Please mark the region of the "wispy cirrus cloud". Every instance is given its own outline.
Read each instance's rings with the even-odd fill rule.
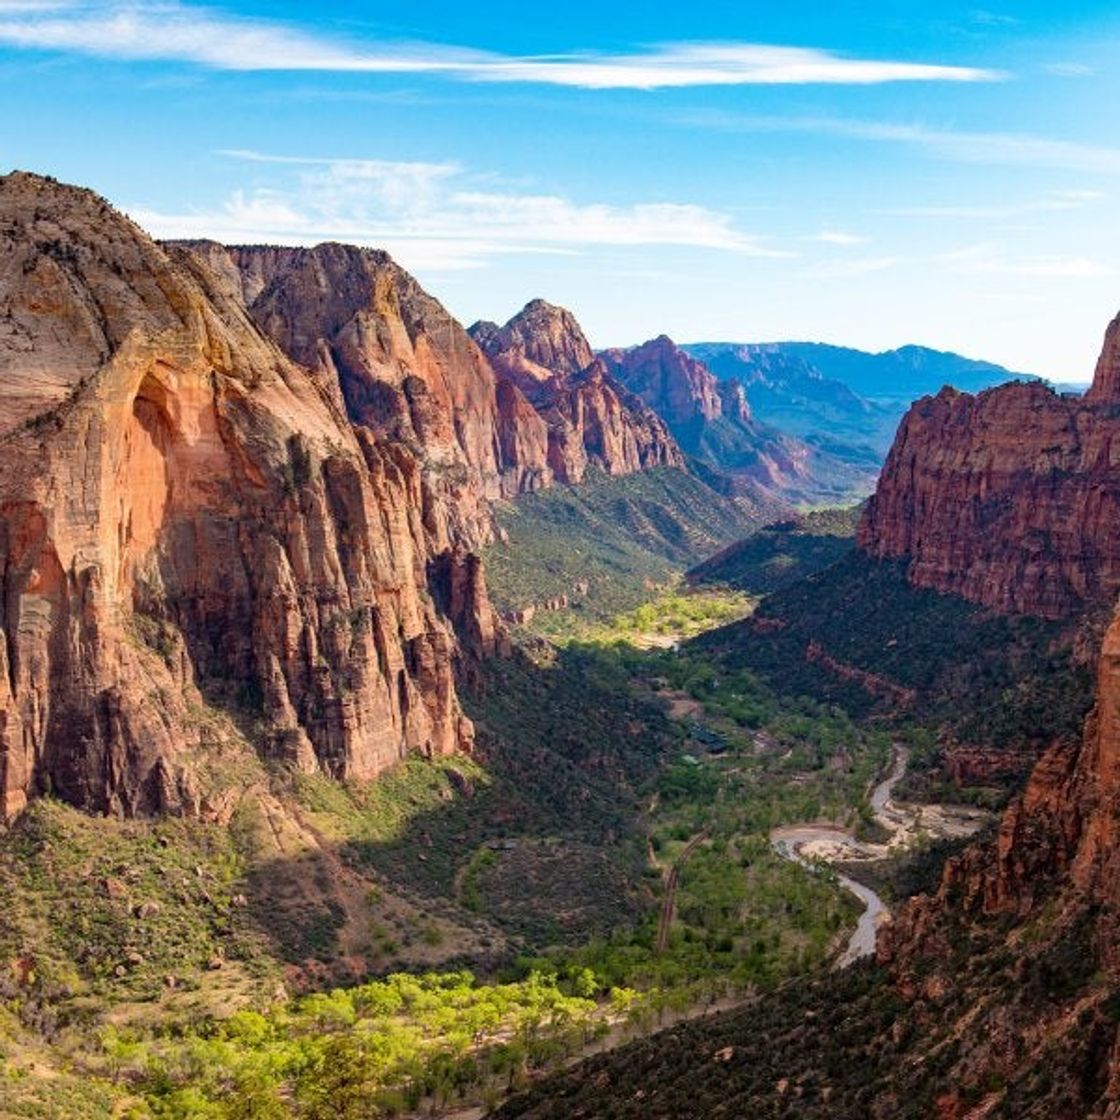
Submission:
[[[958,273],[1063,279],[1095,279],[1116,275],[1116,270],[1107,264],[1084,256],[1064,255],[1009,256],[999,246],[984,242],[965,246],[938,255],[936,260]]]
[[[737,228],[728,215],[690,203],[648,202],[625,205],[577,202],[557,195],[494,188],[486,177],[475,176],[457,164],[275,156],[246,150],[222,153],[242,161],[276,165],[278,186],[235,190],[216,208],[174,214],[143,206],[129,207],[133,219],[163,238],[212,238],[225,241],[311,244],[326,240],[342,240],[386,249],[408,267],[415,269],[477,268],[503,254],[575,254],[593,246],[675,246],[713,250],[754,257],[782,257],[790,255]]]
[[[671,119],[681,126],[744,133],[799,133],[838,137],[864,141],[910,145],[924,149],[934,156],[958,162],[1012,166],[1045,167],[1108,174],[1120,174],[1120,148],[1014,132],[961,131],[919,123],[883,121],[838,117],[753,115],[721,110],[694,110],[673,115]]]
[[[1094,189],[1077,188],[1052,191],[1040,198],[975,205],[924,205],[894,207],[879,212],[893,216],[927,218],[972,219],[991,221],[1009,220],[1046,213],[1055,213],[1076,210],[1106,198],[1105,193]]]
[[[282,21],[240,17],[217,9],[164,0],[72,0],[56,3],[17,2],[0,4],[0,45],[17,48],[78,53],[116,59],[179,61],[216,69],[242,71],[318,71],[443,76],[458,80],[504,83],[537,83],[593,89],[656,89],[703,86],[806,84],[864,85],[907,81],[974,82],[999,80],[1006,75],[992,69],[901,60],[848,57],[825,49],[750,43],[674,43],[615,54],[580,52],[521,57],[439,44],[371,42],[328,37]]]

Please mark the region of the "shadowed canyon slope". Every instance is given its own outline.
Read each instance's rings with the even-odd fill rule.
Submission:
[[[1109,601],[1120,588],[1120,490],[1115,467],[1120,448],[1120,361],[1117,357],[1118,321],[1110,326],[1092,388],[1084,397],[1060,395],[1038,383],[1012,383],[974,396],[946,389],[913,405],[902,423],[859,532],[860,547],[873,556],[906,558],[912,584],[956,593],[999,610],[1055,617],[1069,616],[1089,601]]]
[[[355,390],[297,322],[286,342],[315,369],[299,366],[256,328],[241,299],[257,284],[282,304],[281,254],[263,255],[241,274],[216,248],[204,253],[157,245],[95,195],[23,173],[0,179],[4,332],[0,345],[0,387],[3,393],[0,469],[0,811],[10,817],[34,794],[48,789],[80,806],[119,813],[206,811],[208,754],[199,725],[199,692],[263,721],[260,739],[275,756],[340,777],[370,778],[409,750],[440,755],[469,745],[472,734],[453,687],[454,617],[479,652],[494,646],[494,624],[477,565],[464,546],[484,531],[485,515],[452,484],[433,485],[432,474],[449,474],[459,445],[448,431],[425,454],[377,424],[350,424],[344,405]],[[436,378],[436,363],[420,347],[397,364],[398,384]],[[442,422],[424,384],[412,393],[414,427]],[[375,263],[410,294],[416,289],[382,257]],[[473,432],[469,401],[462,442]]]

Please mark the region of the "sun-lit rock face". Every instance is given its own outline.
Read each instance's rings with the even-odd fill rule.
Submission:
[[[571,312],[538,299],[531,302],[503,327],[485,321],[470,327],[470,334],[488,356],[501,383],[523,394],[547,424],[547,463],[553,478],[569,484],[582,481],[590,463],[616,477],[659,466],[683,467],[684,457],[662,419],[637,396],[630,392],[611,375],[605,363],[596,357]]]
[[[907,558],[911,583],[955,593],[997,609],[1057,618],[1072,614],[1089,601],[1110,601],[1120,589],[1120,413],[1117,409],[1117,323],[1110,326],[1092,390],[1084,397],[1057,394],[1040,383],[1013,383],[972,396],[947,389],[916,402],[905,416],[858,534],[861,547],[872,556]]]
[[[606,351],[603,356],[608,365],[628,388],[662,416],[671,426],[686,425],[697,420],[710,421],[723,415],[724,410],[720,384],[708,367],[679,348],[665,334],[628,350],[616,349]],[[729,394],[735,414],[749,420],[745,396],[738,402]]]
[[[473,733],[456,697],[451,661],[458,645],[448,618],[457,618],[471,647],[486,653],[498,640],[478,565],[469,548],[485,518],[469,494],[456,509],[454,483],[441,492],[424,479],[442,455],[449,475],[462,448],[490,441],[471,388],[441,380],[440,358],[422,336],[410,343],[416,370],[399,372],[420,448],[387,427],[350,423],[346,384],[327,377],[334,355],[302,351],[298,323],[287,342],[314,370],[295,362],[257,328],[243,300],[258,285],[285,300],[269,262],[222,268],[221,254],[158,246],[94,194],[16,173],[0,180],[0,280],[5,314],[0,343],[0,816],[9,817],[45,789],[90,809],[121,813],[200,811],[206,744],[197,717],[199,695],[259,719],[265,749],[301,768],[357,779],[370,778],[410,750],[437,756],[469,746]],[[457,430],[443,428],[445,399],[456,410]],[[363,355],[366,341],[355,324],[351,343]],[[485,364],[471,345],[467,360]]]
[[[592,364],[595,356],[579,324],[571,312],[541,299],[534,299],[502,327],[490,322],[480,322],[470,328],[471,334],[490,357],[500,374],[531,391],[538,385],[556,380],[564,381],[584,371]]]
[[[351,422],[408,447],[415,453],[430,502],[443,510],[438,520],[480,543],[491,532],[486,498],[510,496],[540,485],[541,475],[547,475],[545,422],[523,401],[499,401],[498,383],[488,361],[456,320],[383,252],[331,243],[310,248],[226,247],[203,241],[183,246],[238,289],[255,322],[291,359],[312,370],[328,392],[338,394]]]

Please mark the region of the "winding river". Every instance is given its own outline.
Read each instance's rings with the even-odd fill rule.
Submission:
[[[771,832],[771,842],[780,854],[810,867],[818,860],[826,861],[881,857],[887,854],[889,845],[869,845],[858,842],[850,830],[828,825],[783,826]],[[836,968],[844,968],[860,958],[874,954],[877,930],[882,915],[888,913],[888,907],[876,892],[845,874],[837,872],[837,878],[841,885],[863,903],[864,909],[843,953],[836,961]],[[891,800],[893,789],[905,772],[907,761],[906,751],[896,744],[891,771],[873,788],[869,801],[876,820],[891,833],[892,841],[911,830],[920,819],[924,807],[898,807]],[[970,814],[952,814],[957,825],[953,832],[964,835],[978,827],[979,820]],[[811,845],[819,850],[811,855],[806,851]]]

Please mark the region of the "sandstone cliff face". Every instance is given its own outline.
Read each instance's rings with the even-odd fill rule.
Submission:
[[[469,332],[489,358],[506,392],[523,391],[547,426],[547,465],[554,479],[567,483],[580,483],[591,463],[613,476],[661,466],[683,467],[684,458],[661,418],[611,377],[605,364],[595,357],[576,320],[569,311],[535,299],[503,327],[487,322],[474,323]]]
[[[710,421],[723,415],[723,401],[718,381],[708,368],[679,348],[667,336],[663,335],[629,350],[614,349],[604,352],[603,359],[620,380],[673,427],[689,424],[697,420]],[[741,401],[745,408],[745,394]]]
[[[184,247],[237,287],[255,322],[290,358],[313,370],[326,389],[339,393],[351,421],[409,448],[420,463],[429,505],[440,510],[435,522],[478,544],[491,533],[486,499],[512,495],[550,484],[546,424],[513,386],[500,394],[491,365],[456,320],[383,252],[337,244],[323,244],[313,248],[227,247],[201,241]]]
[[[93,194],[18,173],[0,180],[0,281],[7,325],[0,338],[0,816],[9,817],[46,788],[82,807],[116,813],[200,811],[205,753],[197,726],[198,695],[258,715],[266,749],[300,767],[341,777],[370,778],[411,749],[435,756],[469,746],[472,732],[456,698],[451,664],[457,643],[447,617],[459,620],[468,643],[485,652],[497,639],[477,563],[466,547],[478,518],[472,507],[456,522],[424,477],[430,466],[387,426],[352,426],[343,409],[344,391],[326,377],[336,358],[294,323],[286,345],[316,366],[316,374],[293,361],[255,327],[242,300],[273,293],[255,312],[265,321],[286,295],[276,276],[284,254],[222,269],[222,254],[160,248]],[[441,381],[440,356],[429,354],[405,420],[449,455],[469,444],[485,463],[495,464],[472,388]],[[439,427],[441,395],[462,411],[455,435]],[[369,343],[356,323],[336,344],[340,355]],[[330,285],[320,276],[322,299],[333,308]]]
[[[480,322],[470,328],[471,334],[491,358],[501,375],[531,391],[539,385],[555,380],[562,382],[588,368],[595,356],[575,317],[566,309],[535,298],[502,327],[490,322]]]
[[[1056,618],[1070,615],[1092,600],[1110,601],[1120,589],[1120,425],[1112,386],[1116,329],[1112,329],[1092,392],[1084,398],[1060,396],[1038,383],[1013,383],[972,396],[947,389],[916,403],[905,417],[859,531],[858,544],[872,556],[908,558],[911,583],[957,594],[999,610]]]

